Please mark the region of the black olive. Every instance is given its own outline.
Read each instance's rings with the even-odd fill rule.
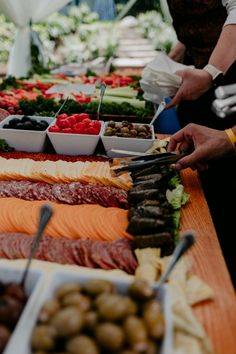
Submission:
[[[14,128],[17,129],[23,130],[24,128],[24,123],[17,123]]]
[[[40,125],[40,124],[37,123],[32,129],[37,131],[41,131],[46,129],[43,127],[43,129]]]
[[[47,128],[49,124],[48,123],[47,121],[43,120],[38,123],[40,124],[46,128]]]
[[[26,130],[30,130],[34,129],[34,128],[33,124],[29,121],[26,121],[24,124],[24,129]]]
[[[41,128],[42,131],[47,129],[48,125],[48,123],[44,121],[40,121],[38,124]]]
[[[38,123],[36,119],[32,118],[30,118],[30,122],[34,125],[36,125]]]
[[[17,118],[12,118],[14,119],[11,119],[8,123],[10,127],[14,127],[17,123],[21,122],[21,120]]]
[[[26,122],[31,121],[31,118],[27,116],[23,116],[21,120],[21,122],[24,122],[22,123]]]

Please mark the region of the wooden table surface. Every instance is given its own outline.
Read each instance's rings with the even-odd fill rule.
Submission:
[[[193,272],[208,284],[214,291],[215,295],[215,299],[196,306],[194,310],[197,317],[202,324],[211,339],[214,349],[217,354],[236,354],[236,300],[235,293],[221,250],[210,214],[207,203],[205,199],[197,173],[188,169],[181,172],[182,181],[186,191],[190,194],[190,202],[183,210],[181,231],[195,230],[197,237],[197,241],[190,253],[193,260]]]

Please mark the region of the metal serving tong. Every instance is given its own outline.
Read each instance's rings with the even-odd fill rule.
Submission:
[[[125,166],[123,167],[119,167],[112,169],[112,172],[117,176],[123,173],[124,172],[131,172],[137,170],[141,168],[146,167],[153,165],[170,164],[174,163],[186,154],[180,153],[182,154],[175,152],[167,152],[165,153],[155,154],[151,154],[143,156],[135,157],[131,158],[127,161],[121,162],[121,164]]]

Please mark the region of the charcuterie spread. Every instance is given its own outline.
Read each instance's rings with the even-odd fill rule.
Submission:
[[[31,130],[35,132],[38,128],[32,115],[40,116],[39,121],[50,118],[45,133],[53,146],[44,146],[38,153],[28,148],[24,152],[11,146],[7,140],[2,139],[2,150],[0,154],[0,259],[12,261],[27,260],[34,245],[34,237],[37,232],[40,209],[46,203],[52,207],[53,215],[46,228],[34,256],[39,265],[61,267],[83,273],[83,269],[94,271],[120,271],[127,277],[145,278],[151,283],[158,280],[163,269],[162,262],[171,255],[179,238],[182,208],[189,200],[178,173],[170,162],[149,164],[132,169],[132,159],[119,157],[109,158],[113,145],[120,150],[137,149],[137,155],[144,153],[165,153],[168,139],[163,139],[163,143],[155,137],[153,126],[148,124],[153,113],[153,107],[143,100],[138,100],[138,90],[127,86],[138,82],[134,79],[127,79],[121,86],[121,78],[114,75],[103,104],[100,117],[95,118],[99,95],[97,89],[92,97],[71,94],[59,116],[54,116],[64,102],[62,94],[48,92],[54,84],[31,83],[26,80],[13,80],[15,87],[2,92],[0,96],[0,106],[11,114],[18,114],[17,118],[0,123],[0,131],[14,131],[20,142],[25,139],[19,133]],[[56,281],[53,276],[46,284],[53,283],[56,299],[45,298],[48,302],[44,305],[38,291],[34,323],[30,322],[31,337],[27,333],[28,349],[21,349],[27,354],[30,346],[34,353],[73,352],[79,346],[87,346],[96,353],[125,351],[170,354],[168,343],[161,346],[164,336],[164,318],[160,312],[157,338],[152,325],[157,322],[151,312],[157,309],[165,312],[163,299],[153,300],[153,292],[149,303],[137,308],[136,299],[139,290],[127,300],[127,296],[116,294],[100,294],[106,301],[99,304],[99,296],[88,292],[83,284],[79,290],[77,282],[68,283],[75,286],[71,292],[58,297],[58,292],[68,286]],[[73,148],[86,143],[86,135],[96,136],[99,141],[94,153],[85,150],[85,154],[74,153]],[[5,346],[11,334],[7,324],[0,321],[0,353]],[[58,153],[49,134],[56,135],[60,147],[66,148],[73,135],[74,144],[69,153]],[[113,320],[102,310],[111,303],[113,315],[126,308],[126,314]],[[56,301],[58,306],[50,321],[42,319],[44,312]],[[74,313],[82,319],[75,331],[70,332],[70,316]],[[87,328],[85,317],[89,319],[91,314],[100,318],[93,328]],[[85,300],[89,306],[83,313],[76,307],[77,298]],[[113,101],[113,94],[122,95],[126,92],[130,97],[124,100],[120,97]],[[108,343],[110,331],[118,336],[115,341]],[[145,340],[140,342],[139,335],[134,334],[138,327]],[[23,304],[27,308],[31,291],[27,290],[27,300]],[[14,344],[10,343],[9,352],[7,346],[5,354],[11,354]],[[102,82],[110,83],[108,77],[101,77]],[[131,170],[124,170],[128,161]],[[143,299],[138,298],[138,307]],[[0,290],[4,287],[0,280]]]

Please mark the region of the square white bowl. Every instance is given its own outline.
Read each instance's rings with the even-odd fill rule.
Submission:
[[[34,312],[35,304],[37,300],[38,296],[42,289],[43,281],[43,274],[41,271],[34,269],[30,269],[25,283],[25,291],[28,298],[24,308],[18,321],[11,335],[3,353],[3,354],[7,353],[10,354],[14,352],[10,349],[15,347],[15,341],[18,336],[17,334],[21,328],[22,324],[24,324],[24,318],[27,317],[31,321],[32,321],[28,316],[34,316]],[[0,263],[0,279],[4,284],[12,282],[20,283],[25,267],[10,266],[2,265]]]
[[[32,332],[36,324],[40,310],[45,302],[53,298],[55,290],[60,286],[66,283],[73,282],[77,282],[81,284],[85,283],[89,280],[94,279],[106,279],[112,282],[117,290],[118,293],[123,294],[127,294],[127,290],[133,279],[125,279],[121,277],[114,279],[113,274],[99,275],[85,274],[81,272],[59,271],[55,271],[52,275],[47,278],[47,282],[43,287],[44,291],[40,295],[35,303],[32,313],[27,312],[27,313],[22,319],[21,326],[18,327],[16,334],[14,344],[12,341],[11,344],[3,354],[31,354],[31,338]],[[160,302],[165,319],[165,335],[161,347],[160,354],[168,354],[172,353],[173,332],[173,328],[171,310],[171,304],[169,291],[167,287],[163,286],[158,291],[156,297]]]
[[[44,150],[46,139],[47,134],[46,133],[46,129],[43,131],[23,130],[19,129],[3,128],[4,125],[9,123],[9,121],[15,118],[21,119],[24,115],[11,115],[6,118],[0,123],[0,139],[4,139],[7,143],[17,151],[34,152],[41,152]],[[56,119],[51,117],[31,116],[27,116],[34,119],[38,121],[43,121],[41,120],[47,121],[49,125]]]
[[[49,131],[50,126],[54,125],[54,121],[47,129],[47,134],[57,154],[72,155],[91,155],[94,153],[100,138],[101,133],[103,129],[104,122],[100,120],[101,124],[100,131],[98,135],[86,134],[63,133],[59,132],[57,133]]]
[[[152,135],[150,139],[134,138],[125,137],[111,136],[105,136],[105,131],[109,122],[106,122],[104,125],[103,130],[101,135],[101,139],[107,154],[110,157],[115,157],[118,155],[110,150],[113,150],[111,149],[119,150],[123,150],[136,152],[145,153],[152,145],[155,140],[155,136],[154,129],[153,125],[149,125],[151,130]],[[148,124],[146,124],[134,123],[136,125],[138,125],[143,126]],[[122,123],[120,122],[116,122],[116,125],[120,125]],[[119,157],[121,156],[119,153]]]

